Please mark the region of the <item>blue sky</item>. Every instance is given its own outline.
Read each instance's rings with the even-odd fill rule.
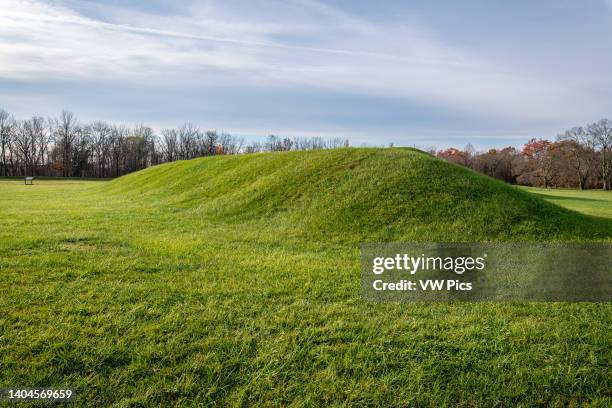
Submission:
[[[253,138],[267,135],[348,137],[355,143],[431,146],[462,146],[470,142],[477,147],[517,145],[532,137],[552,137],[567,128],[612,115],[612,0],[486,1],[241,0],[205,1],[60,1],[0,0],[0,106],[19,117],[56,115],[62,108],[73,110],[82,121],[100,119],[128,124],[143,122],[158,129],[190,121],[202,127],[223,130]]]

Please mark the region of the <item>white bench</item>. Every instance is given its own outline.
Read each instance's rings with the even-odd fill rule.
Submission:
[[[34,177],[26,177],[25,180],[25,185],[28,185],[28,181],[30,185],[34,185],[33,184]]]

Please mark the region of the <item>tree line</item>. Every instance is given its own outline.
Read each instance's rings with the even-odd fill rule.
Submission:
[[[308,150],[349,147],[349,141],[341,138],[301,137],[286,138],[270,135],[265,141],[246,144],[244,138],[213,130],[204,131],[189,122],[176,128],[164,129],[157,135],[152,128],[141,124],[131,127],[98,121],[83,124],[70,111],[64,111],[56,118],[33,117],[25,120],[17,120],[5,110],[0,109],[0,176],[50,176],[107,178],[116,177],[157,164],[214,155],[254,153],[272,151]],[[604,118],[594,123],[570,129],[558,135],[555,141],[544,139],[531,139],[520,149],[509,147],[478,152],[470,145],[462,149],[452,148],[430,151],[438,157],[510,183],[543,187],[597,188],[612,189],[612,121]]]
[[[348,146],[348,141],[340,138],[300,137],[286,138],[270,135],[265,141],[246,144],[244,138],[214,130],[204,131],[189,122],[176,128],[163,129],[158,136],[150,127],[141,124],[130,127],[99,121],[81,123],[70,111],[63,111],[57,118],[45,118],[37,116],[24,120],[17,120],[5,110],[0,109],[0,176],[48,176],[105,178],[116,177],[157,164],[206,156],[274,151],[324,149]]]
[[[564,187],[585,189],[594,188],[612,189],[612,120],[603,119],[594,123],[570,129],[558,135],[555,141],[544,139],[531,139],[519,150],[513,147],[508,147],[478,152],[470,145],[463,149],[451,148],[437,151],[433,151],[438,157],[513,184],[543,187]]]

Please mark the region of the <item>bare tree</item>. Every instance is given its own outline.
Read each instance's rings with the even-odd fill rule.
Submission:
[[[595,143],[597,147],[601,148],[602,159],[601,168],[601,175],[603,182],[603,190],[612,190],[612,121],[608,119],[601,119],[601,120],[588,126],[588,133]]]
[[[350,146],[348,140],[337,138],[326,139],[319,137],[300,138],[280,137],[271,134],[264,143],[255,142],[245,147],[245,138],[211,130],[203,132],[195,125],[187,123],[175,129],[164,129],[160,137],[156,136],[151,128],[141,124],[130,128],[97,121],[81,126],[73,114],[65,110],[56,118],[45,119],[36,116],[26,121],[14,121],[7,112],[0,110],[0,175],[20,175],[25,174],[40,175],[115,177],[153,165],[168,161],[220,154],[236,154],[265,151],[311,150]]]
[[[175,129],[164,129],[162,132],[162,139],[161,148],[163,160],[167,162],[171,162],[177,160],[179,155],[178,148],[179,142],[178,131]]]
[[[563,156],[567,161],[570,168],[574,171],[580,189],[586,188],[587,182],[593,171],[596,160],[595,144],[593,139],[583,127],[575,127],[558,136],[559,143],[559,148]]]
[[[202,155],[206,156],[213,155],[217,154],[217,147],[219,139],[219,136],[216,130],[214,131],[208,131],[205,133],[203,149]]]
[[[71,173],[80,177],[84,177],[87,173],[89,163],[91,162],[90,158],[92,154],[92,145],[90,135],[85,129],[78,127],[75,132],[75,137],[72,152],[71,162],[72,166]]]
[[[87,131],[89,135],[92,146],[92,155],[94,162],[95,172],[98,177],[107,177],[107,168],[110,155],[111,126],[105,122],[100,121],[96,121],[87,126]]]
[[[11,148],[13,139],[13,135],[15,124],[13,119],[7,111],[0,109],[0,164],[2,168],[2,175],[7,177],[9,168],[8,170],[9,161],[8,157],[11,152]]]
[[[178,137],[178,159],[191,159],[198,156],[198,151],[202,149],[201,142],[202,136],[199,128],[190,123],[186,123],[177,129]]]
[[[78,135],[78,124],[76,119],[70,111],[63,110],[57,123],[56,128],[56,148],[58,149],[61,160],[61,164],[62,176],[67,177],[72,176],[72,158],[75,141]]]
[[[235,155],[240,153],[245,142],[243,138],[234,136],[228,133],[222,133],[219,137],[219,143],[222,153],[225,154]]]
[[[111,158],[111,174],[117,177],[123,173],[123,170],[125,159],[124,155],[126,142],[126,138],[128,131],[124,126],[112,126],[109,143]]]
[[[50,137],[47,132],[47,128],[45,123],[45,119],[41,117],[33,117],[30,121],[30,128],[33,145],[32,149],[34,154],[33,159],[33,174],[45,174],[45,169],[48,152],[48,146]]]
[[[45,128],[42,125],[42,118],[33,118],[30,120],[18,122],[16,129],[14,141],[15,150],[19,157],[22,168],[21,174],[32,176],[36,174],[37,161],[39,157],[39,153],[38,149],[39,145],[37,142],[40,136],[40,131]]]

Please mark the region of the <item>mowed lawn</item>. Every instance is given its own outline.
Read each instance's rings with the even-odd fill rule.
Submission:
[[[76,387],[76,406],[404,406],[608,406],[612,405],[611,340],[612,307],[606,303],[370,303],[360,299],[359,242],[373,239],[407,240],[422,233],[422,240],[441,240],[446,236],[434,220],[428,233],[418,221],[432,215],[406,207],[412,218],[403,224],[391,224],[399,213],[379,214],[390,226],[383,236],[371,222],[359,224],[362,232],[339,226],[337,232],[323,219],[299,218],[295,209],[319,208],[297,193],[281,193],[260,179],[250,187],[267,195],[245,201],[240,212],[214,195],[243,186],[233,169],[264,165],[269,170],[284,165],[274,156],[262,158],[210,159],[170,165],[120,181],[37,180],[31,187],[19,180],[0,179],[0,387]],[[612,221],[609,193],[546,191],[554,203],[589,214],[583,220],[607,227]],[[171,191],[147,193],[162,173],[172,174],[184,165],[226,178],[221,186],[204,180],[166,178],[166,183],[194,184],[189,196],[178,197]],[[354,172],[390,153],[362,151],[332,158]],[[518,202],[582,223],[581,215],[541,203],[516,189]],[[472,223],[449,225],[447,240],[482,239]],[[410,156],[406,166],[430,173],[432,168],[448,169],[433,159]],[[444,203],[449,182],[439,187],[438,203],[449,207],[436,216],[456,218],[453,200]],[[462,183],[477,191],[489,181],[458,169]],[[611,240],[604,230],[580,232],[579,240]],[[296,191],[304,194],[325,189],[296,178]],[[324,177],[345,188],[344,167]],[[319,173],[313,166],[334,152],[308,160],[309,181]],[[500,184],[491,184],[490,195],[515,194]],[[357,215],[367,206],[356,199],[345,205]],[[539,231],[537,222],[526,219],[522,231]],[[286,194],[293,200],[280,210],[277,203],[287,201]],[[383,193],[376,207],[385,209]],[[508,212],[500,203],[494,211]],[[396,176],[388,171],[385,180]]]
[[[594,190],[557,189],[525,188],[524,189],[548,201],[575,211],[590,215],[612,219],[612,191]]]

